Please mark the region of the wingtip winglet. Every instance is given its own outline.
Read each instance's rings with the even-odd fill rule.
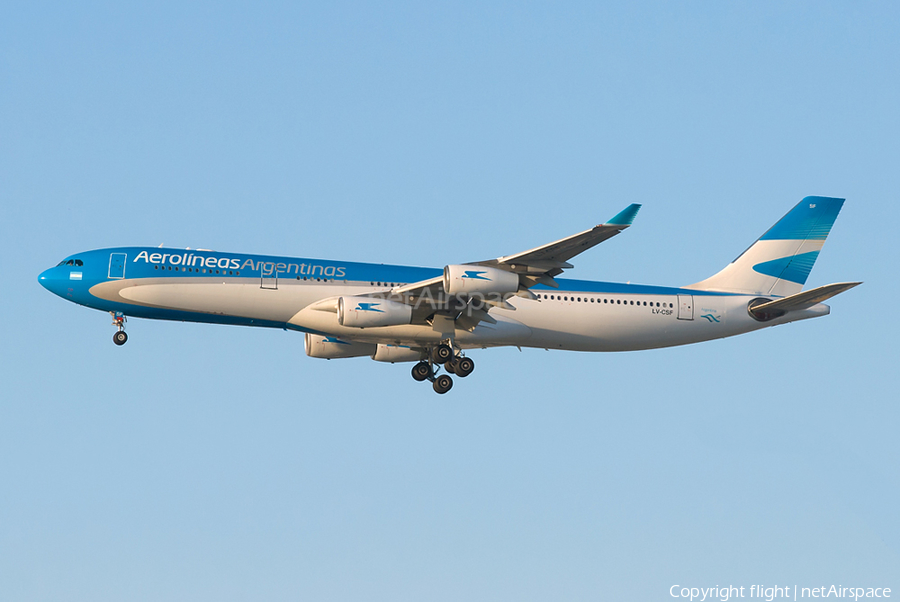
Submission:
[[[608,225],[613,225],[630,226],[634,220],[642,204],[631,204],[607,222],[605,223]]]

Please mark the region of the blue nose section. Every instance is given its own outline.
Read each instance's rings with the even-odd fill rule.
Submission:
[[[52,268],[42,272],[38,277],[38,282],[47,289],[52,291],[51,284],[53,277],[53,270]]]
[[[38,282],[49,291],[60,296],[64,296],[67,292],[70,285],[70,270],[57,267],[43,271],[38,277]]]

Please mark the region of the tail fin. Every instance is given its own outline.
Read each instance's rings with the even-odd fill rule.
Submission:
[[[800,292],[843,204],[844,199],[811,196],[805,198],[798,204],[734,261],[714,276],[686,288],[703,290],[735,292],[773,296],[789,296]]]

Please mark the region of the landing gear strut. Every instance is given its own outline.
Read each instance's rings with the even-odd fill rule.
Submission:
[[[120,312],[110,312],[113,317],[112,325],[117,327],[117,331],[113,336],[113,342],[118,346],[124,345],[127,341],[128,337],[125,331],[124,322],[125,324],[126,319],[125,315]]]

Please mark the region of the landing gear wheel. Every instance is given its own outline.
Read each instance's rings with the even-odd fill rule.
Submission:
[[[458,360],[455,364],[454,371],[459,377],[463,378],[471,374],[475,367],[475,364],[473,360],[467,357],[463,357]]]
[[[411,373],[413,378],[417,381],[421,382],[426,380],[432,376],[432,370],[427,362],[420,362],[413,366]]]
[[[120,346],[126,343],[128,338],[127,334],[123,331],[117,331],[113,336],[113,341],[116,345]]]
[[[444,364],[444,368],[446,372],[453,374],[457,374],[458,358],[454,358]]]
[[[450,390],[453,386],[453,382],[450,376],[444,374],[437,377],[433,383],[433,387],[436,393],[443,394]]]
[[[453,351],[451,347],[445,344],[441,344],[434,348],[432,354],[432,358],[434,362],[439,364],[443,364],[452,359],[453,355]]]

